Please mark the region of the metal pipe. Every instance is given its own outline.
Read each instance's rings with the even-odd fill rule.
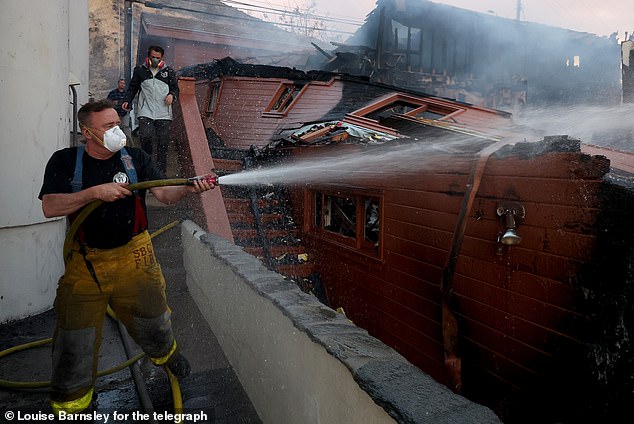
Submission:
[[[124,3],[125,16],[124,33],[124,44],[123,51],[118,53],[124,55],[124,75],[123,77],[126,81],[126,88],[129,84],[132,73],[133,62],[131,61],[132,57],[132,36],[133,38],[132,29],[132,21],[133,17],[132,12],[132,4],[129,0],[125,0]],[[129,51],[129,57],[125,58],[128,54]]]
[[[133,23],[134,19],[133,8],[133,2],[130,2],[130,7],[127,12],[129,15],[129,28],[130,26],[129,33],[129,65],[128,69],[129,73],[126,77],[126,82],[128,85],[132,75],[135,64],[134,52],[133,48],[134,44],[134,27]]]
[[[78,98],[76,89],[74,84],[71,84],[70,87],[72,92],[73,100],[73,120],[72,139],[71,146],[76,148],[77,144],[76,139],[78,122],[77,121],[77,98]]]

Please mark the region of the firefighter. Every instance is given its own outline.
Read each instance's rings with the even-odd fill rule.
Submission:
[[[86,143],[77,147],[65,148],[54,153],[47,164],[39,197],[45,217],[67,216],[72,220],[84,206],[99,198],[104,202],[87,217],[76,234],[73,247],[65,262],[65,273],[59,280],[54,306],[57,317],[52,352],[51,404],[54,412],[78,413],[90,406],[96,377],[103,321],[109,304],[134,339],[155,365],[166,366],[179,378],[185,378],[191,371],[188,362],[178,349],[172,331],[165,291],[165,281],[156,259],[148,232],[144,190],[133,192],[127,189],[128,184],[165,178],[146,153],[136,148],[125,149],[125,136],[119,127],[119,116],[110,100],[101,100],[83,105],[78,112],[78,119]],[[199,193],[212,189],[215,185],[208,180],[195,180],[192,186],[177,186],[155,187],[149,189],[158,201],[167,204],[175,203],[191,192]]]

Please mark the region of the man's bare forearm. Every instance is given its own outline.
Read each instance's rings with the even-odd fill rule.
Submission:
[[[98,199],[108,202],[117,201],[133,194],[125,187],[129,184],[119,183],[106,183],[88,188],[75,193],[61,193],[44,195],[42,199],[42,206],[45,217],[49,218],[68,215],[76,211],[91,202]]]
[[[202,180],[193,180],[193,186],[185,185],[187,186],[170,186],[154,187],[150,189],[152,192],[160,202],[170,205],[179,201],[189,193],[201,193],[214,188],[214,185],[208,181]]]
[[[190,186],[166,186],[162,187],[155,187],[151,189],[152,192],[160,202],[168,205],[173,204],[179,201],[188,194],[192,192],[193,188]]]

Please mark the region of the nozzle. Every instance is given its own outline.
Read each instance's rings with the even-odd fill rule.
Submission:
[[[206,182],[211,185],[214,186],[218,185],[218,178],[216,175],[212,174],[208,174],[206,175],[199,176],[193,177],[188,179],[188,185],[193,185],[195,181],[204,182],[202,181]]]

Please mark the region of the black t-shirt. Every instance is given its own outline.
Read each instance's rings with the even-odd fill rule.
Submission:
[[[126,196],[125,198],[111,202],[105,202],[90,213],[81,226],[86,244],[91,247],[98,248],[111,248],[120,246],[126,243],[134,236],[135,196]],[[43,184],[39,196],[40,201],[45,194],[72,193],[71,183],[74,177],[77,147],[61,149],[54,153],[48,162],[45,171]],[[120,151],[107,160],[96,159],[83,152],[82,189],[105,183],[113,182],[113,176],[119,172],[125,173],[125,168],[121,160]],[[161,171],[156,168],[148,155],[142,150],[135,148],[125,148],[132,158],[139,182],[161,179],[165,178]],[[138,191],[145,214],[145,189]]]

